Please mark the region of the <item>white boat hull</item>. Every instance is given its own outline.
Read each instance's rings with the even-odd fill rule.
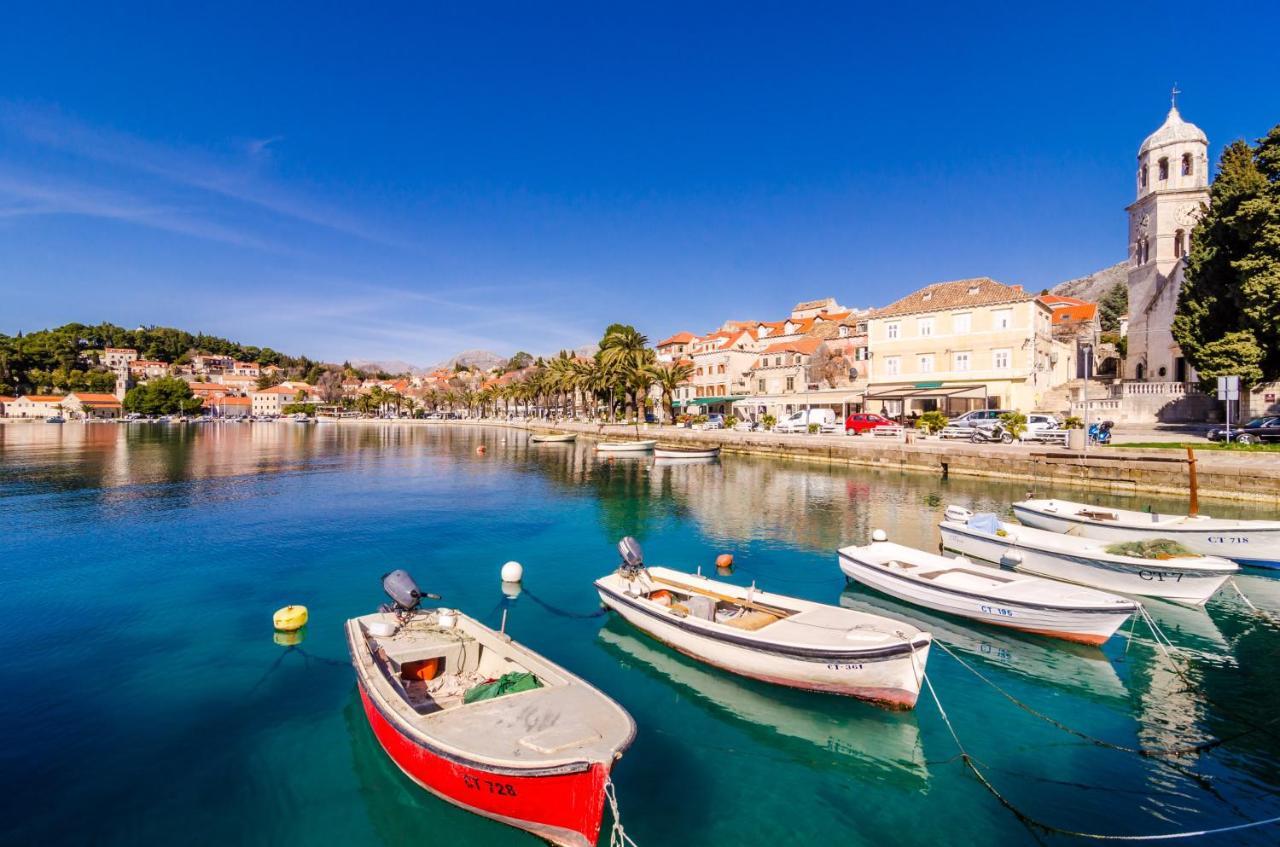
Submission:
[[[824,657],[786,653],[775,647],[747,637],[732,640],[710,632],[714,625],[692,618],[680,618],[649,608],[647,602],[606,584],[609,578],[596,583],[602,602],[633,626],[681,653],[725,671],[761,681],[800,689],[845,695],[897,708],[913,708],[917,700],[927,660],[930,641],[927,633],[905,634],[901,643],[880,651],[847,649],[838,654],[833,652]]]
[[[1280,522],[1219,520],[1206,517],[1191,518],[1167,515],[1154,515],[1123,510],[1102,509],[1068,501],[1026,501],[1012,504],[1014,512],[1020,523],[1037,528],[1107,541],[1149,540],[1159,538],[1171,539],[1200,554],[1228,558],[1242,565],[1280,569]],[[1091,520],[1075,514],[1082,509],[1094,509],[1126,516],[1124,520],[1108,521]]]
[[[567,434],[537,434],[530,436],[530,441],[534,443],[568,443],[576,440],[576,434],[571,433]]]
[[[1178,566],[1175,560],[1153,560],[1134,563],[1123,561],[1129,557],[1094,558],[1034,546],[1014,530],[1009,538],[994,537],[951,522],[943,522],[940,526],[943,546],[946,550],[994,564],[1010,566],[1019,571],[1129,595],[1153,597],[1191,605],[1203,605],[1232,574]]]
[[[653,450],[656,444],[655,440],[647,440],[645,441],[613,442],[601,442],[596,445],[596,452],[620,453],[625,452],[648,452]]]
[[[719,456],[720,451],[719,447],[702,450],[687,450],[656,447],[654,451],[655,458],[670,459],[711,459]]]
[[[896,598],[928,608],[1011,629],[1092,645],[1104,644],[1129,618],[1135,609],[1133,605],[1120,609],[1058,608],[1039,603],[1024,603],[1006,598],[985,597],[954,590],[942,590],[905,577],[860,559],[855,552],[857,548],[844,548],[839,553],[840,566],[846,577]]]

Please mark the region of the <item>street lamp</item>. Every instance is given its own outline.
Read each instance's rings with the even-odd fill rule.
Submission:
[[[1081,351],[1084,357],[1084,380],[1083,391],[1084,419],[1083,423],[1084,431],[1083,450],[1087,453],[1089,442],[1089,416],[1090,408],[1088,400],[1088,388],[1092,367],[1093,342],[1086,342],[1081,345]]]

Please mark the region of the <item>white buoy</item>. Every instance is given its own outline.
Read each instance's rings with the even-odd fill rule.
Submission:
[[[503,583],[518,583],[522,581],[523,571],[522,565],[516,561],[508,561],[502,566],[500,575]]]
[[[883,529],[877,529],[872,532],[871,538],[873,542],[884,542],[888,540],[888,535]]]

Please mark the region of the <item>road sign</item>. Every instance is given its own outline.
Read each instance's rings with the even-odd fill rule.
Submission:
[[[1218,399],[1223,400],[1239,400],[1239,376],[1219,376],[1217,379],[1217,389]]]

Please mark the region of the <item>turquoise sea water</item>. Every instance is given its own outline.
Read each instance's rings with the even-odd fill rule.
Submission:
[[[916,610],[843,582],[833,551],[884,527],[894,540],[934,550],[937,520],[947,503],[999,511],[1028,486],[729,457],[718,464],[655,466],[652,459],[597,460],[586,445],[529,445],[522,433],[501,429],[279,424],[0,426],[0,842],[7,844],[154,844],[535,845],[533,837],[462,812],[422,793],[385,758],[364,721],[342,639],[342,622],[381,603],[380,574],[403,566],[447,602],[496,626],[501,615],[499,567],[510,558],[526,565],[525,593],[509,606],[509,632],[615,696],[636,718],[639,736],[614,772],[624,824],[639,845],[1067,843],[1076,839],[1031,830],[1000,805],[967,771],[937,708],[926,695],[911,714],[744,681],[695,664],[609,618],[583,617],[599,607],[590,582],[616,565],[615,540],[626,533],[641,539],[650,563],[693,569],[732,551],[741,583],[916,620],[987,678],[1045,715],[1117,745],[1156,748],[1235,736],[1280,714],[1280,579],[1258,571],[1239,578],[1245,593],[1276,620],[1254,614],[1232,593],[1221,593],[1204,612],[1153,602],[1152,612],[1186,657],[1185,679],[1172,670],[1143,624],[1097,651]],[[1168,761],[1107,749],[1062,731],[1015,706],[937,648],[927,669],[957,733],[997,788],[1030,816],[1068,829],[1117,834],[1149,834],[1225,826],[1279,814],[1280,722],[1204,753]],[[312,617],[301,646],[284,648],[273,641],[271,612],[290,602],[308,605]],[[1276,844],[1280,826],[1196,841],[1215,844]],[[1227,506],[1216,514],[1265,517],[1263,510]]]

